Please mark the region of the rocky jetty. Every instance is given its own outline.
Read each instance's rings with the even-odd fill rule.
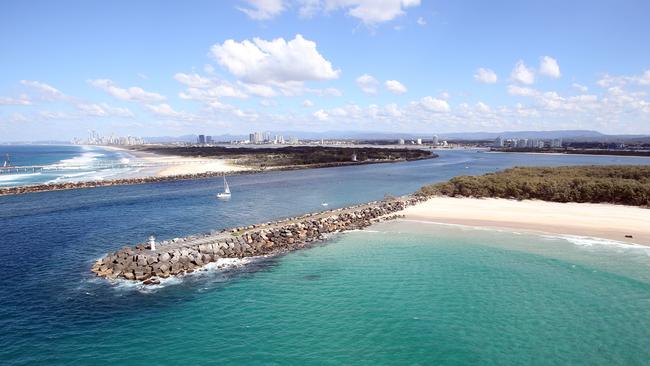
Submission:
[[[390,199],[339,209],[305,215],[272,222],[230,229],[211,233],[180,238],[156,243],[153,251],[149,244],[139,244],[134,247],[125,247],[104,257],[93,264],[92,271],[99,276],[111,279],[119,278],[153,284],[158,283],[160,278],[190,273],[221,258],[239,258],[274,255],[300,249],[311,243],[323,240],[326,234],[364,228],[377,221],[391,219],[398,217],[396,213],[411,205],[421,202],[425,198],[408,196],[402,198]]]
[[[225,175],[223,172],[206,172],[204,173],[164,176],[152,176],[136,178],[129,178],[105,180],[75,182],[57,183],[0,188],[0,196],[7,195],[13,195],[38,192],[75,189],[89,188],[110,186],[129,185],[163,182],[170,181],[198,179]],[[247,171],[243,172],[235,172],[229,173],[229,175],[249,173],[254,171]]]

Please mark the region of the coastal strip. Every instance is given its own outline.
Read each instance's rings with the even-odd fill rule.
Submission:
[[[295,217],[282,220],[244,227],[239,227],[216,232],[164,241],[159,243],[144,243],[131,247],[125,247],[98,260],[94,263],[91,270],[98,276],[110,279],[122,279],[136,281],[141,281],[145,284],[158,284],[160,279],[192,272],[208,264],[224,258],[240,258],[275,255],[303,248],[310,243],[324,240],[326,235],[332,233],[365,228],[374,222],[398,217],[394,214],[425,200],[423,197],[409,196],[379,201]]]
[[[303,165],[261,168],[252,168],[247,170],[226,172],[219,171],[188,174],[157,176],[152,176],[129,178],[102,180],[71,182],[44,184],[9,187],[0,187],[0,196],[16,195],[41,192],[102,187],[126,185],[132,185],[164,182],[186,180],[194,180],[226,175],[228,176],[237,175],[261,173],[275,171],[285,171],[349,166],[388,163],[394,163],[435,158],[438,156],[434,154],[430,156],[414,159],[374,160],[342,162],[337,162]]]

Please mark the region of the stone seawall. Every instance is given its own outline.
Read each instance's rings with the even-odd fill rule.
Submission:
[[[149,244],[139,244],[134,247],[125,247],[104,257],[93,264],[92,271],[99,276],[111,279],[119,278],[129,280],[142,281],[146,284],[157,284],[159,279],[189,273],[221,258],[240,258],[278,254],[303,248],[308,243],[323,240],[325,234],[364,228],[379,220],[395,218],[395,213],[424,200],[424,198],[408,196],[403,198],[391,199],[317,213],[256,225],[235,228],[214,233],[198,235],[156,243],[155,250],[151,250]]]

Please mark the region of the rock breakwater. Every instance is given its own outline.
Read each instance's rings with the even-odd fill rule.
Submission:
[[[323,240],[327,234],[364,228],[377,221],[398,218],[397,212],[424,200],[424,198],[408,196],[402,198],[371,202],[366,204],[305,215],[267,223],[229,229],[211,233],[164,241],[156,244],[153,250],[149,244],[139,244],[134,247],[126,247],[108,254],[94,263],[92,270],[96,275],[110,279],[123,279],[153,284],[159,283],[159,279],[190,273],[208,264],[223,258],[239,258],[274,255],[304,248],[307,244]]]

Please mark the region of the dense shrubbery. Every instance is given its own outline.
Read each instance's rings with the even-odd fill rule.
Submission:
[[[482,176],[462,176],[456,177],[447,182],[429,185],[420,189],[416,194],[423,195],[436,195],[482,197],[494,197],[514,199],[536,199],[559,202],[577,202],[610,203],[639,206],[650,206],[650,166],[576,166],[574,167],[517,167],[500,172],[487,174]]]
[[[353,154],[357,155],[357,162],[413,160],[429,158],[438,156],[428,151],[417,149],[400,149],[365,147],[340,147],[318,146],[292,146],[279,148],[265,147],[252,148],[248,147],[229,148],[218,146],[146,146],[133,148],[142,151],[152,152],[160,154],[186,156],[218,157],[238,159],[239,164],[254,166],[295,166],[340,163],[350,163]]]

